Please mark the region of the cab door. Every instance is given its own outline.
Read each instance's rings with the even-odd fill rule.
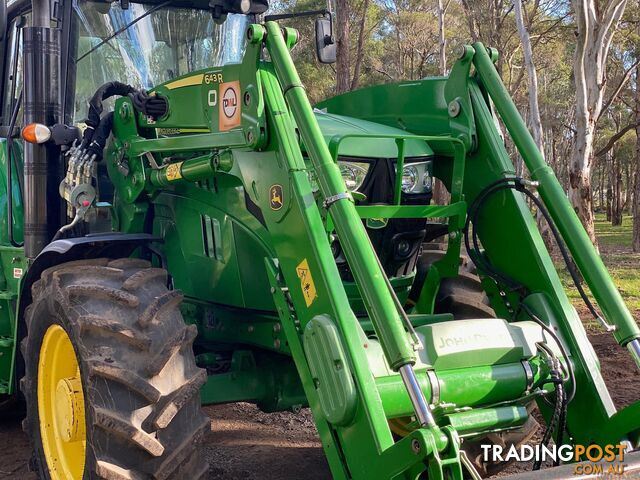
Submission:
[[[7,29],[0,47],[2,63],[1,73],[0,106],[0,245],[15,246],[22,246],[23,230],[22,188],[23,178],[23,154],[22,140],[18,137],[22,125],[23,107],[21,99],[24,80],[22,54],[23,43],[22,36],[22,28],[27,25],[29,14],[10,7],[7,25]]]

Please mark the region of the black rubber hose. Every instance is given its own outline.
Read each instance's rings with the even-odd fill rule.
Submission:
[[[600,319],[601,317],[584,291],[580,278],[564,242],[561,236],[543,203],[531,192],[524,188],[521,191],[530,198],[537,207],[545,219],[559,248],[560,251],[574,284],[580,295],[583,301],[595,319]]]
[[[472,236],[474,249],[471,246],[471,242],[469,238],[471,222],[475,225],[479,213],[487,198],[498,191],[508,188],[513,188],[508,183],[517,181],[517,177],[506,177],[498,180],[487,186],[476,198],[470,207],[467,216],[464,228],[464,239],[466,249],[470,257],[479,269],[483,271],[490,277],[498,280],[513,290],[521,289],[522,285],[509,277],[494,269],[484,256],[480,252],[479,242],[475,228]]]
[[[95,153],[97,162],[98,161],[102,160],[103,152],[113,127],[114,116],[114,112],[110,112],[101,119],[93,134],[91,142],[86,151],[91,155]]]
[[[83,135],[82,147],[86,149],[91,143],[96,130],[100,123],[103,110],[103,101],[114,96],[126,96],[131,93],[135,93],[136,89],[129,85],[124,84],[120,82],[108,82],[97,89],[89,102],[89,108],[86,123],[87,127]]]
[[[555,386],[555,401],[553,414],[548,424],[539,446],[544,447],[548,446],[550,440],[554,429],[559,425],[565,403],[564,398],[563,379],[562,379],[559,371],[560,363],[551,350],[544,345],[538,343],[538,346],[551,356],[554,365],[551,371],[551,379]],[[542,456],[539,455],[533,466],[533,470],[539,470],[542,464]],[[541,452],[544,449],[540,448]]]
[[[150,95],[147,92],[140,90],[133,93],[130,93],[129,96],[136,110],[142,113],[146,116],[149,116],[156,120],[163,117],[168,113],[169,107],[167,98],[163,96],[154,94]]]
[[[543,203],[530,191],[525,186],[524,181],[520,178],[513,177],[501,179],[491,184],[483,190],[470,207],[464,231],[465,235],[465,246],[471,258],[478,261],[478,267],[485,270],[488,275],[496,277],[511,288],[522,287],[519,283],[494,269],[480,252],[479,243],[475,229],[472,235],[474,250],[470,249],[469,234],[469,225],[475,221],[481,207],[489,196],[501,190],[514,189],[524,194],[531,199],[545,219],[558,246],[573,282],[583,301],[592,315],[597,319],[601,318],[583,288],[580,278],[564,242],[551,217]],[[508,184],[513,181],[513,185]]]
[[[536,323],[547,333],[552,337],[558,346],[567,364],[567,369],[566,373],[572,389],[570,394],[566,401],[567,404],[572,401],[575,395],[576,388],[575,373],[567,352],[556,333],[537,316],[525,303],[521,302],[520,306],[528,315]],[[562,363],[559,365],[563,366]]]

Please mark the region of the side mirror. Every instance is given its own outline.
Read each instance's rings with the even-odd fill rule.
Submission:
[[[318,18],[315,23],[316,43],[316,51],[319,62],[325,64],[331,64],[336,62],[337,58],[336,44],[333,35],[332,20],[330,16],[329,18]]]
[[[0,0],[0,42],[4,41],[7,31],[8,23],[7,0]]]

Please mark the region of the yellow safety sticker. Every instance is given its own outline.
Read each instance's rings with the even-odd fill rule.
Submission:
[[[182,175],[181,170],[183,162],[169,164],[166,169],[166,177],[168,181],[173,181],[182,179]]]
[[[194,75],[179,79],[165,84],[165,87],[170,90],[185,87],[198,85],[202,84],[205,76],[203,73]]]
[[[316,289],[311,272],[309,268],[308,262],[306,258],[296,267],[296,272],[299,279],[300,279],[302,292],[305,299],[306,306],[308,307],[314,302],[317,297],[317,293]]]

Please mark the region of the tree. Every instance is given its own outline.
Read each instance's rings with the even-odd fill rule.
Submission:
[[[524,61],[528,78],[529,121],[529,125],[533,133],[534,139],[540,151],[544,154],[543,130],[538,101],[538,85],[537,74],[533,59],[533,54],[529,32],[524,22],[522,0],[514,0],[514,8],[516,23],[523,51]]]
[[[451,0],[443,1],[445,0],[438,0],[437,8],[438,22],[439,53],[439,73],[443,76],[447,75],[446,49],[447,45],[445,31],[445,17],[447,9]]]
[[[640,252],[640,67],[636,67],[635,84],[635,106],[636,128],[636,159],[635,176],[633,202],[633,230],[632,247],[634,252]]]
[[[370,0],[362,0],[362,10],[359,28],[356,52],[353,77],[350,88],[351,90],[355,90],[358,86],[360,78],[363,60],[365,39],[367,35],[366,28]]]
[[[592,205],[591,172],[594,161],[593,145],[596,126],[603,109],[607,78],[606,69],[608,55],[614,35],[628,0],[609,0],[604,2],[595,0],[572,0],[577,31],[577,41],[574,59],[574,79],[576,91],[576,132],[573,158],[569,167],[569,197],[577,214],[594,244],[596,241]],[[611,105],[611,99],[606,104]]]
[[[536,145],[544,157],[545,151],[542,124],[538,99],[538,82],[536,69],[533,58],[533,53],[530,36],[524,21],[522,0],[514,0],[514,9],[516,24],[522,47],[525,66],[527,72],[528,82],[529,123]],[[542,235],[548,248],[552,249],[551,233],[541,211],[537,211],[537,221]]]

